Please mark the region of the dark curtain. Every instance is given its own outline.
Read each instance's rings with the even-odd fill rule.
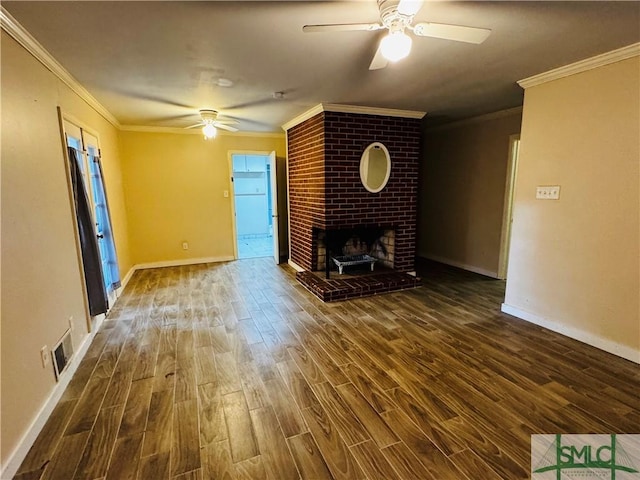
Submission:
[[[107,311],[108,303],[102,275],[100,255],[86,188],[84,184],[83,177],[79,167],[76,149],[68,148],[77,223],[81,247],[84,273],[90,312],[92,317]]]

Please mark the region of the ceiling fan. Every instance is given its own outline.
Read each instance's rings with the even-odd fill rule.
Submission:
[[[389,61],[396,61],[406,57],[410,53],[412,41],[410,36],[405,33],[407,29],[417,36],[438,38],[477,44],[482,43],[490,34],[492,30],[481,28],[437,23],[423,22],[412,25],[413,19],[422,6],[424,0],[377,0],[380,14],[380,23],[305,25],[302,30],[307,33],[318,32],[353,31],[361,30],[372,31],[387,29],[388,33],[381,41],[372,61],[369,67],[370,71],[386,67]]]
[[[237,128],[230,126],[239,123],[235,120],[228,119],[218,120],[219,112],[212,109],[200,109],[199,112],[201,119],[199,123],[184,128],[188,129],[202,127],[202,131],[206,139],[214,138],[217,133],[217,129],[228,130],[226,131],[237,132]]]

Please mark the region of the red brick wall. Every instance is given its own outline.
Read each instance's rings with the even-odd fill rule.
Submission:
[[[418,170],[420,131],[420,120],[392,117],[332,112],[324,112],[289,130],[288,135],[290,177],[289,175],[292,261],[306,269],[313,269],[315,259],[312,227],[331,228],[347,228],[357,226],[393,226],[395,230],[395,270],[410,271],[414,269],[416,241]],[[379,193],[369,193],[361,183],[359,169],[361,155],[369,144],[377,141],[383,143],[391,154],[391,173],[387,186]],[[316,192],[319,187],[324,192]]]
[[[324,113],[319,114],[292,128],[287,132],[288,148],[289,201],[290,213],[290,238],[291,260],[300,266],[308,270],[312,270],[312,260],[316,246],[312,234],[312,226],[324,226],[325,212],[324,126]]]

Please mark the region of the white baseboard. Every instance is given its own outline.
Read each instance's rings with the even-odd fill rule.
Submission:
[[[234,256],[220,256],[218,257],[207,257],[186,259],[163,261],[138,264],[131,268],[134,270],[156,268],[190,265],[208,263],[216,263],[236,260]]]
[[[537,315],[520,309],[516,307],[503,303],[500,309],[505,313],[512,315],[521,319],[548,329],[597,348],[635,363],[640,364],[640,351],[598,336],[592,333],[569,326]]]
[[[294,262],[290,259],[288,259],[288,265],[289,265],[297,272],[301,272],[306,270]]]
[[[189,265],[205,263],[214,263],[227,261],[231,261],[235,259],[233,256],[223,256],[219,257],[209,257],[190,259],[154,262],[138,264],[132,266],[122,280],[121,285],[116,291],[116,296],[119,298],[122,292],[132,277],[135,271],[143,269],[168,267],[175,266]]]
[[[77,350],[64,372],[32,422],[20,440],[17,447],[10,455],[5,465],[0,466],[0,479],[8,479],[13,478],[61,397],[87,351],[95,335],[99,330],[105,319],[105,315],[100,315],[94,318],[92,325],[92,330],[84,339],[82,344]],[[211,257],[149,263],[134,265],[125,276],[120,287],[117,292],[118,297],[137,269],[152,268],[219,262],[235,260],[233,256],[225,256],[223,257]]]
[[[132,276],[135,272],[135,266],[132,266],[122,280],[121,282],[121,286],[117,289],[117,296],[118,298],[126,286],[129,282]]]
[[[60,399],[86,353],[95,335],[104,320],[104,315],[102,315],[96,321],[91,333],[86,335],[81,345],[76,351],[66,369],[60,376],[59,380],[55,385],[49,396],[44,403],[14,450],[9,456],[7,462],[0,470],[0,479],[9,479],[13,478]]]
[[[443,257],[435,255],[429,254],[418,253],[418,256],[424,258],[455,267],[492,278],[498,278],[498,271],[493,271],[459,262]]]

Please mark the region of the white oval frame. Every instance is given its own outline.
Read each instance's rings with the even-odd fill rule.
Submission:
[[[389,180],[391,171],[391,160],[389,152],[385,145],[380,142],[373,142],[366,147],[361,157],[360,164],[360,177],[362,185],[364,186],[366,190],[372,193],[377,193],[383,190],[386,186]],[[373,149],[380,149],[384,152],[387,162],[386,174],[384,180],[379,188],[375,189],[370,188],[365,181],[366,173],[368,169],[369,153]]]

